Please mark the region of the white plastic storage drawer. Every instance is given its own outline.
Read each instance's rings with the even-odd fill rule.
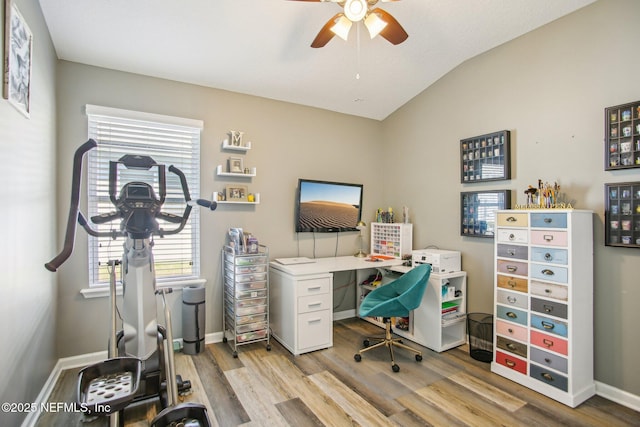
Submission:
[[[566,213],[531,213],[531,227],[558,228],[567,228],[567,217]]]

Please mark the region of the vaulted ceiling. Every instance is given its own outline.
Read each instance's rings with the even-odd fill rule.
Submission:
[[[589,4],[595,0],[403,0],[376,4],[397,19],[410,36],[404,43],[393,45],[381,37],[370,39],[362,22],[352,27],[347,42],[335,36],[324,48],[312,49],[310,44],[324,24],[342,9],[337,3],[281,0],[90,0],[39,0],[58,58],[70,61],[264,97],[380,120],[385,118],[461,63]]]

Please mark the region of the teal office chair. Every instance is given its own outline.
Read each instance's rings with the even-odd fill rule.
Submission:
[[[400,347],[415,353],[415,358],[418,362],[422,360],[422,355],[420,351],[403,344],[401,339],[392,337],[391,317],[404,317],[409,316],[410,312],[420,305],[430,277],[431,269],[430,264],[422,264],[404,274],[394,281],[378,287],[366,295],[360,306],[359,317],[383,317],[386,329],[385,338],[368,338],[363,341],[364,348],[354,355],[355,361],[360,362],[362,353],[380,347],[385,346],[389,348],[392,370],[397,373],[400,369],[394,359],[393,346]],[[375,343],[372,346],[370,341],[374,339]]]

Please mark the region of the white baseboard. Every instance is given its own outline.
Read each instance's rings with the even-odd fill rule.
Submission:
[[[339,312],[334,312],[333,315],[333,320],[335,321],[347,319],[356,317],[356,314],[355,309],[349,309],[351,310],[347,310]]]
[[[603,383],[597,381],[595,382],[596,388],[596,394],[602,397],[634,410],[640,412],[640,396],[635,395]]]

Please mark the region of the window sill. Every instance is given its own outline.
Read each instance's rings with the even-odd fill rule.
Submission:
[[[158,284],[158,288],[164,288],[169,287],[176,291],[182,291],[182,288],[194,285],[203,285],[206,283],[206,279],[193,279],[189,280],[170,282],[165,282]],[[86,299],[105,297],[109,297],[109,285],[99,286],[89,288],[85,288],[80,290],[81,295]],[[116,296],[122,296],[122,285],[116,285]]]

